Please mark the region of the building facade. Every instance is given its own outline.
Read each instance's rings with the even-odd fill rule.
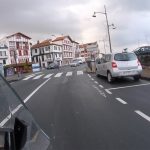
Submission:
[[[12,35],[6,37],[0,40],[0,43],[5,44],[8,48],[9,55],[8,56],[9,62],[8,60],[9,64],[17,64],[15,63],[19,64],[29,62],[31,62],[31,52],[30,54],[31,41],[30,43],[31,38],[19,32],[17,33],[16,33]]]
[[[53,44],[54,43],[58,44],[62,46],[62,64],[64,65],[68,65],[71,61],[72,63],[72,61],[75,56],[75,50],[73,45],[73,41],[70,36],[60,36],[62,37],[57,37],[57,38],[53,40]]]
[[[9,52],[8,51],[8,47],[4,44],[0,44],[0,64],[3,64],[3,66],[8,65],[11,63],[9,58],[10,58]]]
[[[57,62],[61,67],[62,63],[62,46],[58,44],[54,43],[53,43],[51,39],[50,39],[40,42],[38,40],[37,44],[36,44],[31,47],[32,61],[34,63],[39,63],[42,68],[44,68],[48,66],[51,62]]]
[[[80,51],[80,57],[84,57],[86,59],[91,58],[89,59],[94,59],[99,56],[99,50],[98,43],[96,42],[91,42],[93,43],[88,43],[79,45]]]

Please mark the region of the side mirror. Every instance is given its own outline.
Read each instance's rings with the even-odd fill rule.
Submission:
[[[0,150],[16,150],[15,145],[15,140],[14,133],[13,129],[5,128],[1,128],[0,131]]]

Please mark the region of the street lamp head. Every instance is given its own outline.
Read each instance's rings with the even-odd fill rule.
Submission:
[[[96,17],[96,14],[95,11],[92,17]]]

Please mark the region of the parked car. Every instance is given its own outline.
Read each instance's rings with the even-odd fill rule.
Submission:
[[[71,67],[75,67],[80,65],[80,62],[77,60],[73,60],[70,64]]]
[[[80,64],[86,63],[85,62],[85,58],[83,57],[80,57],[76,58],[77,62],[78,60]]]
[[[108,82],[112,82],[115,78],[120,77],[125,77],[129,76],[134,78],[134,80],[139,80],[141,75],[142,69],[141,65],[135,54],[130,52],[123,52],[121,53],[116,53],[108,54],[104,55],[101,59],[99,58],[96,59],[96,74],[99,75],[106,76],[108,81]]]
[[[59,69],[59,64],[52,62],[54,63],[49,64],[47,68],[48,69]]]

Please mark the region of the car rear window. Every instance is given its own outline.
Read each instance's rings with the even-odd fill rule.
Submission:
[[[117,53],[119,54],[115,54],[114,59],[114,60],[119,61],[130,61],[138,59],[137,58],[135,54],[133,53]]]

